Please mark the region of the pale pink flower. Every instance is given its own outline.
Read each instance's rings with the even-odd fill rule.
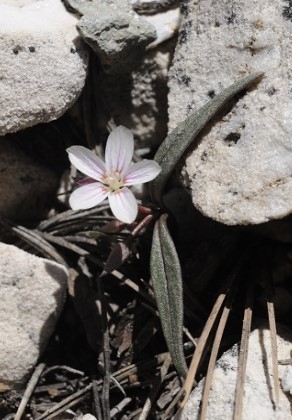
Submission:
[[[67,149],[71,163],[81,172],[88,177],[80,183],[82,185],[73,192],[69,199],[69,203],[73,210],[85,209],[93,207],[101,203],[104,199],[108,198],[111,209],[115,217],[119,220],[125,223],[131,223],[136,219],[138,210],[137,202],[133,194],[128,187],[137,184],[145,183],[154,179],[159,173],[162,170],[157,162],[150,160],[143,160],[137,163],[131,164],[134,148],[134,140],[133,135],[130,130],[120,125],[112,131],[108,138],[105,151],[105,163],[93,152],[82,146],[73,146]]]

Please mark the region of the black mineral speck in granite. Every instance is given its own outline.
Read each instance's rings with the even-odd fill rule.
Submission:
[[[283,8],[282,14],[283,12],[283,17],[288,20],[291,20],[292,22],[292,0],[284,0],[285,4],[286,4]]]
[[[15,55],[16,55],[23,49],[18,45],[16,45],[12,50]]]
[[[240,138],[241,136],[240,134],[235,132],[232,132],[230,133],[223,139],[227,142],[236,144]]]

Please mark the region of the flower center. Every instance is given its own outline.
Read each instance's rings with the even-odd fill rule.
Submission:
[[[123,181],[119,172],[117,171],[113,171],[109,174],[106,174],[104,179],[104,183],[108,185],[110,190],[113,192],[114,192],[120,189],[123,185]]]

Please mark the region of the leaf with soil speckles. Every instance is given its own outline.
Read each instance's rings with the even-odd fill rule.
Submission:
[[[166,224],[167,214],[162,214],[156,223],[154,229],[151,253],[151,260],[150,264],[151,272],[151,276],[164,335],[173,363],[180,375],[185,376],[187,369],[183,352],[183,297],[181,269],[180,264],[175,247]]]
[[[262,77],[263,73],[257,72],[241,79],[225,89],[197,111],[193,113],[181,123],[168,135],[159,148],[154,158],[158,162],[162,169],[158,176],[150,183],[150,190],[153,202],[157,203],[159,206],[164,207],[162,195],[168,179],[178,162],[186,150],[206,125],[226,103],[241,91],[245,89]]]

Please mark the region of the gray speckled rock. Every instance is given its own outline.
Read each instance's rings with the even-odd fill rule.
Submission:
[[[65,297],[67,281],[67,270],[62,266],[49,260],[37,257],[11,245],[0,243],[0,263],[1,267],[0,276],[0,383],[5,385],[14,386],[20,385],[24,382],[36,363],[38,358],[51,334],[62,308]]]
[[[116,125],[123,125],[127,127],[134,133],[135,141],[135,147],[144,154],[149,153],[149,148],[157,146],[163,141],[167,134],[167,95],[168,91],[167,84],[169,67],[172,57],[175,44],[174,38],[159,45],[155,48],[147,51],[141,63],[134,68],[131,73],[117,74],[107,74],[103,72],[97,72],[97,76],[96,85],[99,86],[99,101],[98,105],[100,109],[99,116],[99,127],[103,127],[106,134],[105,139],[107,138],[107,132],[106,125],[111,117]]]
[[[272,375],[270,334],[264,325],[263,327],[255,330],[250,334],[247,367],[247,374],[244,389],[243,412],[242,420],[256,420],[260,419],[271,420],[286,420],[291,419],[291,415],[290,402],[282,390],[280,394],[279,408],[276,411],[274,405],[271,400],[273,379]],[[238,345],[236,344],[229,350],[223,354],[217,363],[212,383],[212,389],[210,395],[206,420],[232,420],[238,360]],[[204,381],[201,381],[198,386],[192,393],[185,407],[182,420],[196,420],[198,417],[198,412]],[[278,334],[277,339],[279,359],[289,359],[291,347],[292,337],[291,332],[287,328],[278,326]],[[287,367],[283,365],[279,365],[279,380]]]
[[[138,13],[145,15],[153,15],[157,13],[165,12],[165,11],[170,9],[171,8],[175,8],[179,6],[180,0],[130,0],[130,3],[134,10]]]
[[[184,18],[172,67],[170,71],[169,118],[169,130],[173,128],[188,115],[190,111],[198,109],[224,88],[242,77],[255,71],[265,71],[264,79],[240,99],[226,115],[221,114],[204,133],[198,146],[188,155],[182,173],[183,182],[191,192],[194,205],[204,214],[218,221],[229,225],[242,224],[257,224],[283,217],[292,212],[292,78],[290,58],[292,54],[292,8],[289,1],[275,0],[246,1],[236,0],[231,2],[207,0],[195,1],[184,3]]]
[[[67,12],[60,0],[40,0],[29,1],[25,0],[9,3],[2,0],[0,4],[0,48],[1,52],[0,73],[0,136],[9,132],[14,132],[41,122],[46,122],[58,118],[70,107],[80,94],[85,82],[87,63],[87,51],[76,30],[76,17]]]
[[[93,2],[84,2],[81,0],[65,0],[69,5],[83,15],[77,25],[78,30],[83,38],[92,48],[96,53],[105,71],[111,73],[129,73],[131,69],[141,58],[147,45],[156,39],[156,32],[153,26],[133,11],[128,0],[119,0],[119,2],[108,0],[93,0]]]

